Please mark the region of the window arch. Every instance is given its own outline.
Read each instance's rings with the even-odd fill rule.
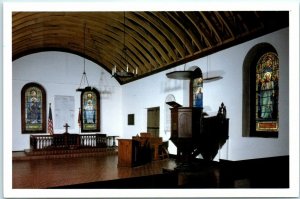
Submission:
[[[279,59],[276,51],[270,44],[262,43],[252,48],[247,55],[244,64],[244,76],[243,109],[243,136],[258,137],[278,137],[279,121],[278,107],[279,85]]]
[[[100,132],[100,96],[99,92],[95,88],[87,87],[86,87],[84,91],[81,94],[81,131],[84,132]]]
[[[39,84],[31,82],[23,86],[22,90],[21,91],[21,111],[22,129],[22,133],[46,133],[46,96],[45,89]]]

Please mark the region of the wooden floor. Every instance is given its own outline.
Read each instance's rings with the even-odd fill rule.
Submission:
[[[210,188],[289,188],[289,156],[266,158],[253,160],[233,161],[207,162],[202,160],[195,161],[192,166],[194,172],[190,172],[183,170],[180,172],[174,172],[174,168],[177,167],[176,161],[170,158],[151,162],[142,166],[134,167],[118,167],[118,155],[109,151],[105,154],[97,152],[88,157],[84,156],[92,154],[76,154],[76,156],[70,156],[67,154],[66,158],[62,158],[61,155],[54,155],[52,160],[49,155],[43,160],[39,155],[29,159],[24,157],[24,153],[13,153],[12,176],[12,185],[13,189],[38,189],[43,188],[68,189],[135,188]]]
[[[13,189],[34,188],[52,188],[79,184],[113,180],[130,178],[144,176],[149,176],[163,173],[162,168],[167,169],[174,169],[176,166],[175,160],[169,159],[154,161],[145,165],[132,168],[124,167],[117,167],[118,157],[116,154],[109,154],[109,155],[97,157],[98,156],[90,157],[80,157],[61,159],[63,158],[53,159],[20,160],[13,160],[12,172],[13,176],[12,180],[13,184]],[[22,156],[22,154],[16,154],[16,156]]]

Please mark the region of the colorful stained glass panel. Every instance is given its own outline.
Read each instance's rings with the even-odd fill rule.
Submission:
[[[260,131],[269,132],[278,131],[278,93],[279,87],[278,89],[279,75],[279,63],[277,55],[273,52],[269,52],[261,56],[256,66],[256,131]]]
[[[87,130],[88,131],[97,129],[97,97],[95,93],[91,91],[85,91],[82,97],[82,108],[83,126],[83,130]]]
[[[42,108],[43,98],[41,90],[37,87],[29,87],[25,92],[25,130],[28,131],[41,131],[43,128],[42,122],[43,120],[43,110]]]
[[[193,79],[193,105],[194,107],[198,107],[203,108],[203,79],[204,78],[201,77]]]

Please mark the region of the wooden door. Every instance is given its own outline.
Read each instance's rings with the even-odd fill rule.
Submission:
[[[159,133],[160,119],[160,109],[159,107],[155,107],[153,108],[148,108],[147,113],[147,132],[152,134],[152,137],[159,137]]]

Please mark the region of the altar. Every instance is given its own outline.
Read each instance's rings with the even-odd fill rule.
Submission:
[[[30,150],[47,150],[68,149],[90,148],[103,148],[107,147],[107,140],[109,139],[107,135],[105,134],[83,134],[69,133],[68,130],[69,126],[67,123],[63,126],[65,127],[65,132],[61,134],[45,135],[31,135],[30,138]]]

